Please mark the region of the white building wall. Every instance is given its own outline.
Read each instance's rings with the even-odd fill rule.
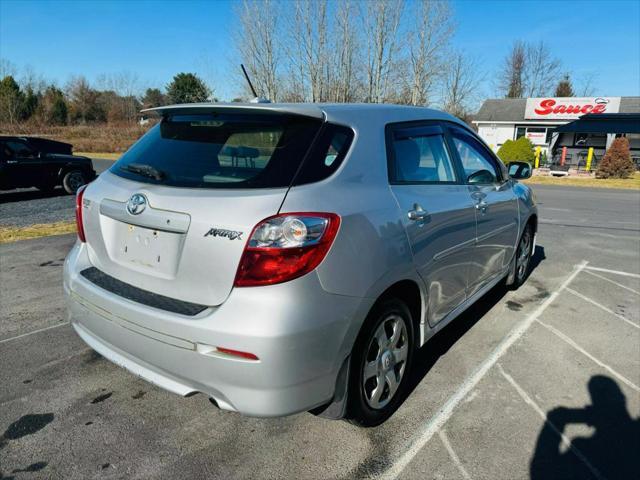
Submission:
[[[500,146],[508,140],[513,140],[515,136],[515,124],[478,124],[478,135],[491,147],[494,152],[496,152]]]

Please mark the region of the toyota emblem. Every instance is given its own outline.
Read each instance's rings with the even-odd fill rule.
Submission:
[[[137,193],[131,196],[127,203],[126,207],[129,214],[134,215],[138,215],[144,211],[147,205],[147,200],[145,196]]]

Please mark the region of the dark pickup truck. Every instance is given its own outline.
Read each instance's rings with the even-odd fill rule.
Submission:
[[[26,137],[0,136],[0,190],[8,190],[18,188],[36,187],[44,191],[51,191],[60,184],[69,194],[75,194],[78,188],[94,179],[96,175],[91,159],[86,157],[72,155],[72,145],[65,143],[42,138]]]

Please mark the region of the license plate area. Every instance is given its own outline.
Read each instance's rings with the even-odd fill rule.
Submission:
[[[135,270],[166,278],[175,278],[178,266],[185,234],[170,232],[124,223],[107,217],[102,217],[103,234],[107,250],[112,261]]]

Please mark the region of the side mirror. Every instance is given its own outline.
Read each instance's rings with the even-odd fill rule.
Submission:
[[[491,184],[496,182],[495,176],[488,170],[483,169],[479,170],[468,176],[467,181],[470,184]]]
[[[510,177],[514,179],[519,180],[530,178],[532,174],[532,169],[530,164],[526,162],[521,162],[515,161],[509,163],[508,168],[508,172]]]

